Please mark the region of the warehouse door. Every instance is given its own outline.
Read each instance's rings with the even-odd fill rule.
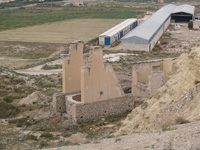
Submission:
[[[110,37],[105,37],[105,45],[110,45]]]
[[[194,18],[193,17],[191,14],[184,13],[180,12],[182,13],[178,13],[172,14],[172,18],[171,16],[172,20],[175,20],[175,23],[187,23]]]
[[[123,36],[123,31],[121,31],[120,34],[120,38],[124,37]]]

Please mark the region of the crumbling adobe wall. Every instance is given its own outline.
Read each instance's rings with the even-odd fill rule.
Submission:
[[[69,49],[69,57],[65,58],[63,58],[63,63],[62,67],[63,75],[63,93],[69,94],[71,93],[80,92],[81,90],[81,68],[84,64],[83,55],[83,51],[84,43],[81,41],[75,41],[71,43]]]
[[[155,92],[161,87],[165,84],[168,79],[166,75],[171,71],[173,63],[173,59],[165,59],[167,60],[155,61],[144,63],[134,65],[132,69],[132,92],[134,95],[135,96],[148,97],[152,96],[154,92]]]
[[[66,97],[66,100],[67,112],[70,117],[74,123],[85,121],[93,120],[97,120],[104,117],[118,115],[124,113],[133,109],[134,107],[134,101],[138,99],[131,94],[124,96],[112,99],[100,101],[98,101],[91,103],[87,103],[77,102]]]
[[[90,51],[90,60],[91,64],[82,68],[81,73],[81,101],[84,103],[99,101],[120,97],[124,94],[120,84],[118,82],[117,78],[113,69],[112,66],[108,65],[104,65],[103,60],[103,53],[101,48],[99,47],[94,47],[94,49]]]
[[[66,99],[65,101],[66,94],[62,93],[54,93],[53,96],[53,107],[55,111],[56,109],[56,112],[65,113],[66,113],[66,101],[65,103]]]

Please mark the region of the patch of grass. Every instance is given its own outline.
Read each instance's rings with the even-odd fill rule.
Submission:
[[[162,126],[162,131],[169,131],[176,130],[176,128],[174,127],[169,126],[165,125]]]
[[[22,127],[27,124],[27,120],[29,119],[27,116],[26,118],[16,119],[9,120],[9,123],[14,124],[16,124],[17,127]]]
[[[42,68],[43,70],[47,70],[60,69],[62,68],[62,65],[61,64],[51,65],[47,65],[45,64]]]
[[[127,8],[121,7],[111,8],[99,6],[92,6],[90,7],[68,7],[62,8],[57,9],[49,7],[50,8],[46,9],[43,7],[37,7],[37,9],[32,8],[26,9],[6,10],[4,10],[0,11],[0,21],[1,19],[0,26],[0,31],[9,29],[13,29],[23,27],[42,24],[50,22],[54,22],[63,20],[79,18],[85,19],[84,18],[91,18],[112,19],[120,19],[133,18],[137,18],[137,16],[143,14],[143,12],[139,12],[138,9],[132,8]]]
[[[183,124],[190,123],[190,121],[185,119],[184,117],[179,117],[175,120],[176,122],[176,124]]]
[[[13,101],[13,100],[22,98],[24,97],[16,94],[14,95],[9,95],[4,97],[3,100],[8,103],[12,103]]]
[[[27,135],[27,137],[26,135],[24,139],[27,140],[32,140],[37,141],[37,139],[38,141],[37,136],[31,135]]]
[[[41,149],[45,147],[48,147],[49,145],[47,142],[43,141],[42,141],[39,146],[39,149]]]
[[[7,41],[0,41],[0,56],[11,57],[27,59],[36,59],[49,57],[49,56],[57,51],[59,51],[60,49],[64,49],[64,47],[68,46],[65,44],[47,43],[31,42],[25,42]],[[6,79],[4,80],[8,80],[10,79]]]
[[[80,145],[78,143],[74,143],[70,141],[60,141],[58,145],[60,146],[58,147],[65,146],[69,146]]]
[[[200,82],[199,80],[195,80],[195,84],[199,84]]]
[[[3,98],[4,101],[8,103],[12,103],[13,99],[12,99],[8,96],[7,96]]]
[[[16,116],[20,111],[17,107],[11,104],[9,104],[3,101],[0,101],[0,118],[7,118]]]
[[[48,133],[43,133],[39,136],[42,138],[53,139],[54,136],[52,134]]]

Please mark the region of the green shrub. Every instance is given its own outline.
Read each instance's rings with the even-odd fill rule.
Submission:
[[[124,93],[127,94],[132,92],[132,88],[130,87],[128,87],[124,89]]]
[[[39,149],[41,149],[48,146],[50,145],[46,142],[42,141],[39,146]]]
[[[200,81],[199,80],[195,80],[195,84],[196,84],[200,83]]]
[[[189,21],[188,26],[189,29],[193,29],[193,21]]]
[[[20,111],[18,108],[11,104],[6,103],[8,102],[0,101],[0,118],[4,118],[13,117],[17,115]]]
[[[62,67],[61,63],[60,65],[58,64],[54,65],[45,65],[41,68],[44,70],[48,70],[57,69],[61,69]]]
[[[60,148],[62,146],[73,146],[78,144],[76,143],[74,143],[70,141],[60,141],[59,144]]]
[[[42,133],[40,137],[51,139],[54,137],[52,134],[48,133]]]
[[[28,140],[33,140],[37,141],[38,140],[36,136],[32,135],[29,135],[27,136],[23,139]]]
[[[13,99],[11,97],[7,96],[3,98],[4,101],[8,103],[12,103]]]
[[[165,125],[162,126],[162,131],[169,131],[176,130],[176,128],[174,127],[172,127]]]
[[[176,124],[184,124],[189,123],[191,122],[187,120],[182,117],[178,117],[176,120]]]

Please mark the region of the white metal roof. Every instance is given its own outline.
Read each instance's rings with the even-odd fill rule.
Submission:
[[[117,33],[119,32],[126,27],[132,23],[138,20],[134,18],[129,18],[131,19],[127,19],[119,24],[113,27],[102,34],[99,36],[112,36]]]
[[[167,4],[169,5],[166,5],[157,11],[149,18],[130,32],[125,36],[122,39],[122,41],[127,40],[134,43],[149,43],[151,38],[162,25],[167,18],[171,15],[174,10],[177,10],[178,13],[178,10],[191,11],[191,9],[193,6],[189,8],[189,4],[188,6],[182,5],[180,7],[172,4]],[[136,39],[133,39],[134,38]]]
[[[140,37],[144,39],[149,40],[153,34],[157,31],[162,24],[167,18],[168,17],[169,17],[171,13],[174,9],[177,6],[170,4],[165,6],[160,9],[155,13],[148,19],[133,30],[124,37],[122,39],[130,38],[131,37],[135,36]]]
[[[194,15],[195,7],[187,4],[182,5],[178,6],[177,6],[172,13],[173,14],[174,13],[178,13],[182,12],[187,13],[193,15]]]

